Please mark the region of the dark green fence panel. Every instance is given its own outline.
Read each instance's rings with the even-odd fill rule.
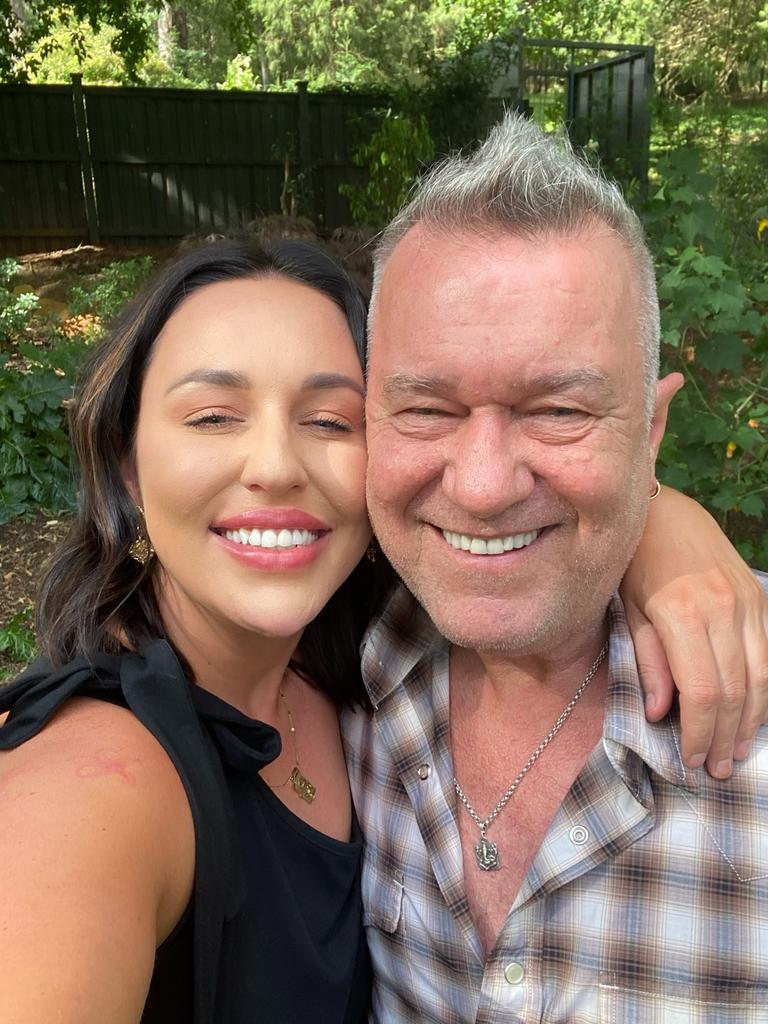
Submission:
[[[23,86],[2,86],[0,90],[0,256],[38,249],[54,249],[77,243],[88,236],[72,95],[72,90],[66,86],[38,86],[33,90]]]
[[[340,94],[309,94],[309,161],[311,168],[310,187],[314,214],[319,223],[330,228],[342,225],[349,225],[352,221],[347,198],[338,191],[341,184],[364,184],[368,173],[352,162],[351,155],[359,144],[368,140],[377,123],[375,111],[391,102],[387,96]]]
[[[387,100],[379,95],[335,93],[270,93],[98,87],[3,86],[0,95],[0,253],[20,253],[90,240],[131,245],[171,244],[182,237],[238,230],[260,216],[291,211],[309,216],[327,231],[350,221],[347,199],[337,191],[340,183],[363,181],[365,172],[354,164],[351,153],[373,128],[373,111]],[[89,225],[83,195],[83,182],[90,184],[95,200]],[[80,137],[74,113],[76,103],[80,112]]]
[[[284,152],[289,152],[296,129],[296,96],[173,90],[92,88],[85,90],[101,237],[146,242],[239,229],[258,216],[279,211],[285,171]]]

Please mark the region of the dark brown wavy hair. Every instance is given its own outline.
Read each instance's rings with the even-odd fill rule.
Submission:
[[[173,261],[126,307],[117,324],[84,363],[70,414],[70,435],[80,477],[78,509],[71,534],[55,553],[45,573],[37,606],[36,622],[40,649],[56,668],[82,653],[136,650],[146,641],[167,637],[156,600],[154,581],[156,558],[141,566],[128,553],[137,531],[137,511],[123,481],[120,463],[133,446],[143,378],[157,337],[178,305],[196,290],[220,281],[278,275],[312,286],[332,300],[345,313],[361,364],[365,366],[365,299],[348,274],[320,249],[299,241],[279,241],[263,247],[247,241],[222,241],[200,247]],[[373,565],[364,558],[302,635],[297,659],[300,673],[340,705],[362,699],[358,650],[362,632],[379,596],[392,577],[381,553]]]

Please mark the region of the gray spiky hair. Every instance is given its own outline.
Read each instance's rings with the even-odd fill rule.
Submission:
[[[417,182],[408,201],[383,232],[373,257],[374,273],[369,325],[372,329],[383,270],[397,244],[412,227],[419,223],[439,232],[462,232],[493,236],[503,232],[526,238],[576,233],[601,221],[623,241],[637,275],[639,298],[639,336],[644,352],[646,418],[650,421],[659,366],[659,312],[654,269],[640,220],[624,199],[619,188],[575,153],[567,138],[545,135],[532,121],[509,111],[477,150],[469,155],[455,155],[441,161]]]

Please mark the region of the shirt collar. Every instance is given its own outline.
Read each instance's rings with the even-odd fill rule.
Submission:
[[[374,708],[378,707],[408,676],[421,660],[446,647],[448,643],[437,630],[427,613],[403,584],[397,583],[381,610],[372,620],[361,643],[361,667],[364,682]]]
[[[609,682],[603,730],[603,744],[606,754],[616,770],[628,780],[636,774],[641,762],[671,784],[690,790],[698,788],[698,772],[684,766],[680,751],[678,718],[675,712],[658,723],[649,723],[646,718],[635,653],[620,596],[614,595],[608,609],[609,635]],[[361,644],[362,675],[373,706],[377,709],[409,676],[420,663],[446,648],[447,644],[428,615],[404,585],[398,584],[368,628]]]
[[[690,790],[698,789],[698,772],[685,766],[682,760],[679,739],[679,721],[677,709],[657,723],[649,723],[645,716],[644,703],[635,653],[622,602],[617,593],[612,599],[608,611],[609,637],[609,681],[603,729],[603,745],[609,759],[619,773],[626,777],[632,774],[632,754],[670,784]]]

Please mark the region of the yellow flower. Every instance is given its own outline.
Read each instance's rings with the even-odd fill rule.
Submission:
[[[726,457],[730,459],[733,455],[737,448],[736,442],[730,441],[726,447]]]
[[[761,239],[763,233],[768,227],[768,217],[764,217],[759,219],[757,225],[757,235],[758,239]]]

